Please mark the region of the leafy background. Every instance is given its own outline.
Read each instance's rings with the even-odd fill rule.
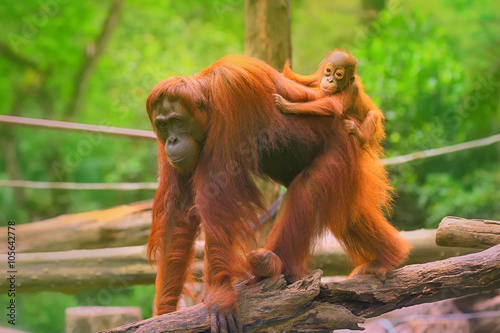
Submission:
[[[127,0],[119,22],[104,53],[91,77],[82,110],[74,115],[68,107],[85,54],[90,53],[109,7],[110,2],[92,1],[79,2],[26,0],[0,2],[0,20],[3,33],[0,39],[0,113],[30,117],[143,129],[151,129],[143,106],[148,93],[158,80],[175,75],[191,75],[228,53],[244,53],[244,5],[242,0],[188,1]],[[294,0],[292,20],[293,57],[294,69],[301,73],[313,72],[325,54],[335,47],[349,49],[359,60],[358,74],[362,77],[367,92],[385,112],[387,133],[386,152],[389,157],[458,143],[500,133],[500,5],[494,0],[391,1],[373,24],[369,27],[360,18],[360,1],[316,1]],[[155,180],[155,145],[150,141],[0,125],[0,177],[40,181],[100,182],[150,182]],[[500,144],[413,162],[390,168],[392,181],[399,191],[392,221],[399,229],[435,228],[443,216],[452,215],[470,218],[500,219]],[[64,214],[91,210],[152,198],[154,191],[72,191],[31,189],[19,190],[2,187],[0,191],[0,219],[25,223]],[[64,328],[64,308],[78,305],[141,305],[145,317],[150,317],[154,286],[109,290],[111,297],[99,297],[99,291],[87,291],[74,295],[47,293],[18,295],[18,328],[36,332],[62,332]],[[7,295],[0,295],[0,304],[7,304]],[[40,12],[53,12],[45,21]]]

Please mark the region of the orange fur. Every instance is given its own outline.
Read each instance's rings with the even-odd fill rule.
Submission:
[[[314,73],[311,75],[303,75],[293,72],[291,69],[289,60],[288,59],[285,63],[282,73],[285,77],[290,79],[296,82],[298,82],[306,86],[315,87],[317,87],[318,78],[320,77],[321,73],[319,72]]]
[[[382,208],[378,201],[390,199],[375,198],[386,179],[385,169],[373,165],[345,131],[340,117],[297,117],[284,115],[276,108],[273,94],[278,94],[290,101],[313,101],[317,93],[287,78],[263,62],[249,57],[229,55],[191,77],[174,77],[161,82],[151,91],[146,104],[149,117],[153,121],[157,107],[165,100],[179,100],[205,130],[206,138],[201,148],[198,163],[192,172],[182,173],[170,165],[164,151],[165,143],[158,139],[158,161],[159,183],[153,206],[153,223],[148,245],[148,256],[156,262],[158,269],[155,302],[158,314],[174,311],[193,255],[193,243],[200,224],[205,234],[205,280],[207,287],[206,299],[210,307],[214,304],[221,313],[234,313],[237,307],[234,280],[247,278],[251,269],[246,255],[255,245],[254,227],[258,224],[258,214],[265,212],[263,197],[252,179],[256,176],[270,177],[288,187],[278,218],[264,247],[274,252],[282,263],[273,258],[269,266],[271,271],[281,270],[289,277],[297,277],[304,274],[313,240],[328,227],[342,241],[350,255],[360,262],[368,258],[381,260],[386,267],[399,263],[405,245],[398,241],[395,231],[380,214]],[[379,173],[378,178],[365,179],[364,167]]]

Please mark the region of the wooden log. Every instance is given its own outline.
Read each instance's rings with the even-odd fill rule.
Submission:
[[[88,212],[62,215],[51,219],[24,224],[16,225],[16,251],[25,253],[108,248],[142,245],[147,243],[152,223],[152,215],[151,211],[152,201],[147,201],[118,206],[107,209],[97,210]],[[258,185],[266,195],[265,198],[268,203],[274,202],[270,207],[270,213],[275,215],[279,206],[274,200],[279,193],[279,186],[270,182],[259,181]],[[0,253],[7,253],[7,242],[0,242]],[[7,234],[7,227],[0,227],[0,233]],[[263,214],[260,221],[265,222],[269,216]]]
[[[65,333],[96,332],[107,329],[126,324],[143,319],[140,307],[123,307],[101,306],[82,306],[80,307],[73,307],[65,309]]]
[[[17,288],[17,292],[54,291],[69,293],[75,293],[82,290],[95,289],[109,289],[133,286],[139,284],[149,284],[154,283],[156,273],[154,268],[146,260],[145,246],[93,250],[79,250],[60,252],[18,254],[13,270],[17,271],[15,281]],[[7,269],[7,262],[6,255],[1,255],[0,269],[5,272],[13,269]],[[6,279],[0,279],[0,287],[6,290],[10,282]]]
[[[374,317],[386,312],[403,307],[463,296],[500,288],[500,244],[484,251],[476,253],[423,264],[411,265],[395,270],[384,283],[369,275],[345,281],[328,283],[323,295],[326,301],[345,306],[355,314],[366,317]]]
[[[486,251],[419,265],[411,265],[395,270],[383,282],[370,275],[363,276],[340,282],[320,283],[321,271],[317,271],[305,279],[288,286],[282,278],[275,281],[265,280],[254,286],[239,285],[237,289],[241,318],[247,330],[254,332],[275,332],[298,331],[321,332],[344,328],[353,329],[360,329],[357,325],[366,318],[376,316],[403,307],[466,295],[500,288],[500,244]],[[209,329],[210,323],[207,308],[202,304],[176,312],[159,316],[106,331],[110,333],[127,332],[199,332]]]
[[[444,218],[440,223],[436,235],[436,243],[441,246],[479,248],[488,248],[495,245],[500,244],[500,222],[498,221],[474,219],[467,219],[449,216]]]
[[[96,249],[122,247],[146,244],[148,239],[151,225],[151,201],[147,201],[108,209],[75,214],[64,215],[48,220],[26,224],[16,226],[16,252],[44,252],[86,249]],[[413,248],[406,264],[421,263],[477,252],[478,250],[469,248],[447,247],[436,246],[436,230],[428,230],[422,229],[408,232],[401,232],[402,237],[410,243]],[[324,270],[325,275],[348,275],[350,267],[346,254],[338,242],[332,235],[329,234],[322,238],[316,247],[314,254],[316,258],[314,267]],[[199,240],[196,244],[197,258],[203,258],[204,243]],[[7,242],[1,242],[0,247],[0,253],[7,253]],[[6,227],[2,227],[0,231],[7,235]]]
[[[287,323],[290,317],[297,313],[306,316],[324,330],[330,327],[332,321],[337,322],[336,327],[349,327],[355,329],[362,320],[342,308],[324,303],[313,304],[313,300],[317,297],[320,291],[320,279],[321,271],[319,270],[304,279],[288,286],[283,278],[278,279],[274,281],[269,279],[252,286],[241,284],[237,287],[238,291],[238,301],[240,305],[240,312],[247,331],[256,332],[282,332],[288,330],[303,331],[309,325]],[[202,303],[195,306],[169,314],[148,319],[144,321],[130,324],[105,332],[199,332],[210,328],[210,319],[207,308]]]
[[[478,249],[450,247],[441,247],[436,244],[436,229],[431,230],[421,229],[420,230],[399,232],[401,235],[412,247],[408,260],[403,264],[412,264],[429,262],[472,253],[478,252]],[[325,276],[348,275],[350,266],[348,260],[347,255],[338,242],[333,236],[327,235],[319,241],[314,251],[315,261],[314,267],[323,270]]]
[[[125,280],[126,285],[154,283],[154,271],[147,261],[145,253],[145,246],[135,246],[109,249],[87,250],[78,250],[58,252],[30,253],[18,253],[16,260],[18,292],[53,291],[72,293],[82,290],[108,288],[116,283],[117,279]],[[420,230],[409,232],[402,232],[403,237],[414,247],[407,263],[419,263],[438,260],[462,254],[477,252],[477,249],[448,248],[442,248],[436,245],[432,240],[435,235],[435,230]],[[349,271],[349,266],[346,254],[335,239],[328,235],[317,245],[315,253],[316,259],[314,267],[322,269],[327,276],[338,275],[346,275]],[[198,258],[203,258],[204,241],[196,241],[195,246]],[[0,263],[0,271],[7,271],[7,258],[5,254]],[[192,268],[196,272],[202,272],[203,263],[197,260]],[[8,285],[9,281],[0,278],[0,288]]]
[[[109,209],[99,210],[75,214],[62,215],[52,219],[26,224],[16,225],[16,252],[40,252],[61,251],[79,249],[93,249],[140,245],[147,243],[151,225],[151,210],[152,200],[128,205],[117,206]],[[0,253],[7,253],[7,242],[0,242]],[[6,227],[1,227],[0,233],[7,235]]]

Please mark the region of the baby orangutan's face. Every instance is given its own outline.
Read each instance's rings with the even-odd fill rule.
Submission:
[[[334,94],[345,90],[348,85],[354,82],[354,76],[356,68],[356,58],[342,51],[336,51],[330,55],[323,65],[323,75],[320,86],[323,91],[327,94]]]

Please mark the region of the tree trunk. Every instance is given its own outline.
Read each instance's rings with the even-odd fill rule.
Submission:
[[[276,69],[281,71],[284,65],[285,61],[291,59],[291,0],[245,0],[245,54],[249,56],[261,59]],[[261,180],[257,180],[257,185],[264,195],[267,202],[271,197],[273,201],[278,197],[279,189],[279,185],[274,182]],[[268,232],[269,227],[264,227],[259,237],[259,244],[263,244]]]
[[[368,25],[370,25],[378,16],[379,12],[385,8],[387,0],[362,0],[362,23]]]
[[[286,60],[291,58],[291,0],[245,0],[245,53],[246,55],[258,58],[266,62],[276,69],[281,70]]]

